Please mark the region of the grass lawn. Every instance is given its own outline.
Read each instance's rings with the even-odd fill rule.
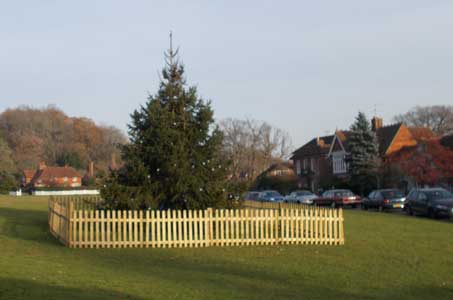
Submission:
[[[345,211],[345,226],[346,244],[342,246],[265,246],[183,249],[69,249],[62,246],[49,234],[47,227],[47,198],[33,197],[16,198],[3,196],[0,200],[0,299],[269,299],[453,299],[453,223],[386,213],[351,211]]]

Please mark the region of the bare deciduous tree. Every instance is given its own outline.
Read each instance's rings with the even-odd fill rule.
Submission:
[[[231,161],[231,175],[235,178],[246,178],[253,179],[273,163],[287,159],[291,153],[292,149],[292,143],[288,133],[267,123],[251,119],[230,119],[220,121],[220,127],[224,134],[224,151]]]
[[[393,119],[398,122],[402,122],[409,126],[420,127],[426,127],[431,129],[435,134],[442,135],[453,132],[453,106],[449,105],[435,105],[433,106],[417,106],[412,109],[404,114],[398,115]]]

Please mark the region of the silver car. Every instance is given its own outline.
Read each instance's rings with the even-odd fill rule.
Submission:
[[[296,190],[298,191],[294,191],[287,196],[285,198],[285,202],[294,203],[310,204],[309,205],[313,204],[313,199],[317,198],[317,195],[316,195],[309,191],[305,190]]]

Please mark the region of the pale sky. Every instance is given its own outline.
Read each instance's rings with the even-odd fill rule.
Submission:
[[[181,59],[185,65],[188,82],[197,86],[201,96],[212,101],[217,119],[250,117],[268,122],[288,131],[297,147],[313,137],[333,132],[337,128],[348,128],[359,109],[372,116],[375,107],[387,124],[395,114],[404,112],[416,105],[453,104],[453,0],[390,0],[368,1],[360,0],[304,1],[100,1],[0,0],[0,110],[21,105],[42,106],[54,104],[71,116],[87,116],[102,124],[110,124],[125,129],[131,112],[146,100],[147,92],[155,93],[159,84],[158,73],[163,65],[163,52],[168,46],[168,32],[174,31],[174,43],[180,46]]]

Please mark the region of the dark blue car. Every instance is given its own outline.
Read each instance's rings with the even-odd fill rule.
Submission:
[[[267,190],[265,191],[261,191],[258,196],[258,200],[260,201],[277,202],[281,202],[285,199],[284,198],[278,191],[272,190]]]

